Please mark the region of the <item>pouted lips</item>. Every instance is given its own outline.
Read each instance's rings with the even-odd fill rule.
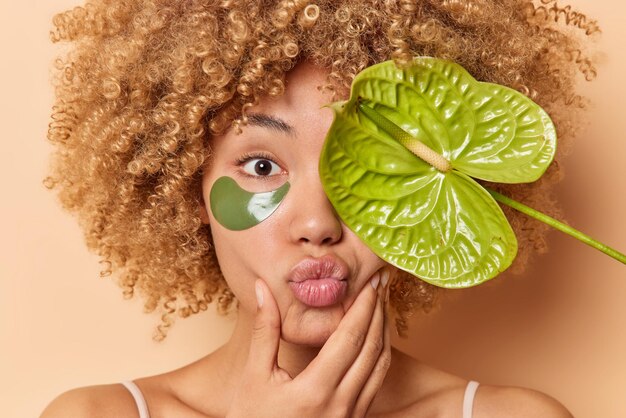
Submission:
[[[318,258],[308,258],[303,260],[291,269],[289,276],[289,284],[295,296],[298,300],[306,305],[313,307],[322,307],[334,305],[343,299],[347,290],[347,283],[348,267],[342,260],[329,255]]]

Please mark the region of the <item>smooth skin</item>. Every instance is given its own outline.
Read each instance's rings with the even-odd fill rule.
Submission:
[[[331,99],[316,87],[325,83],[326,71],[303,62],[288,74],[285,95],[273,100],[262,100],[252,111],[285,125],[268,124],[266,119],[256,118],[240,134],[230,131],[211,140],[212,158],[203,178],[202,221],[209,224],[222,272],[239,303],[236,326],[230,340],[216,351],[189,365],[168,373],[136,380],[146,399],[152,418],[171,417],[282,417],[286,418],[329,417],[461,417],[463,396],[467,380],[430,367],[390,347],[390,327],[385,310],[386,293],[395,271],[374,254],[341,222],[325,195],[320,180],[317,166],[322,145],[332,118],[331,110],[321,107]],[[224,174],[233,178],[247,191],[258,192],[274,190],[288,180],[291,188],[277,210],[263,222],[243,231],[232,231],[220,226],[213,217],[208,202],[212,184]],[[296,299],[288,284],[288,275],[291,268],[304,258],[325,256],[340,258],[348,268],[348,289],[344,298],[334,305],[322,308],[308,307]],[[481,384],[476,395],[473,418],[516,417],[566,418],[572,416],[559,402],[548,396],[528,389],[500,387]],[[54,400],[43,413],[42,418],[73,417],[138,417],[138,412],[130,393],[118,383],[70,390]],[[272,170],[259,175],[253,169],[259,161],[258,157],[244,161],[240,157],[261,152]]]

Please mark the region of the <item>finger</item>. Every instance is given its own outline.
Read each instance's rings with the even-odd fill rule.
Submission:
[[[377,297],[377,288],[381,277],[377,271],[364,287],[348,310],[336,329],[324,345],[316,357],[298,377],[299,380],[303,380],[318,387],[326,387],[333,390],[339,383],[360,352],[366,337],[376,305]]]
[[[379,286],[378,295],[376,306],[368,331],[367,335],[361,350],[354,362],[348,370],[340,383],[337,391],[343,399],[348,400],[351,405],[355,402],[359,394],[370,377],[377,361],[384,347],[384,317],[382,301],[382,286]]]
[[[277,363],[277,356],[280,339],[280,314],[274,298],[270,290],[267,286],[264,281],[259,279],[255,283],[255,290],[257,298],[257,309],[252,332],[247,367],[250,372],[259,374],[264,377],[269,377],[273,371]]]
[[[390,321],[385,308],[383,324],[383,348],[377,360],[369,377],[359,395],[355,404],[353,417],[362,417],[366,416],[373,401],[380,388],[381,388],[391,363],[391,342]]]

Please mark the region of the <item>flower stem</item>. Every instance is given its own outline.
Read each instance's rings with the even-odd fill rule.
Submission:
[[[531,217],[547,224],[558,230],[559,230],[599,250],[626,265],[626,255],[625,255],[610,247],[597,241],[585,234],[551,217],[518,202],[493,190],[486,188],[487,191],[498,201]]]

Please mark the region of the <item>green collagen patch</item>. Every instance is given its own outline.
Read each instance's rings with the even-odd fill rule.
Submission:
[[[287,182],[277,189],[272,191],[259,193],[250,192],[242,189],[232,178],[225,176],[216,180],[212,187],[210,194],[210,204],[213,215],[218,222],[227,229],[238,231],[250,228],[258,224],[268,218],[277,208],[290,188],[290,184]]]

